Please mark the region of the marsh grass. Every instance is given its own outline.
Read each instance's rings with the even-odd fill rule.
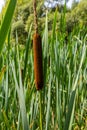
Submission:
[[[87,33],[83,36],[80,32],[80,30],[76,32],[76,27],[73,31],[68,37],[68,41],[67,45],[64,38],[65,36],[65,18],[63,13],[62,16],[62,25],[64,29],[62,33],[56,31],[57,25],[56,26],[57,14],[57,10],[56,10],[54,18],[52,32],[52,36],[49,35],[48,26],[48,20],[46,15],[46,20],[44,32],[42,38],[43,59],[44,75],[44,87],[40,92],[36,91],[35,86],[34,75],[33,68],[34,70],[33,61],[33,51],[31,47],[32,46],[31,39],[31,26],[30,29],[29,34],[25,45],[22,47],[18,41],[17,31],[16,34],[15,43],[13,44],[11,40],[11,34],[9,30],[9,34],[5,36],[3,41],[5,41],[5,37],[8,36],[8,44],[4,44],[5,42],[0,42],[0,46],[3,43],[3,50],[1,46],[0,62],[1,60],[0,66],[0,130],[13,130],[11,129],[18,130],[29,130],[27,129],[34,130],[68,130],[74,129],[78,127],[78,129],[87,129],[87,90],[86,92],[87,83]],[[21,73],[21,69],[23,69],[23,74]],[[65,8],[63,12],[65,14]],[[2,25],[4,29],[4,24],[2,24]],[[4,66],[6,67],[4,71]]]

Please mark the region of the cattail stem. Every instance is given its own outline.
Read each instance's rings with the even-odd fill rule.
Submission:
[[[42,94],[40,90],[40,130],[42,130],[42,125],[43,127],[42,122],[42,117],[43,119],[42,114],[43,116],[42,111]]]
[[[33,4],[34,16],[34,23],[35,29],[35,33],[38,33],[38,23],[37,18],[36,5],[36,0],[34,0]]]

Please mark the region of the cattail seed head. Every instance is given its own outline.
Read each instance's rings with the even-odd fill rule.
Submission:
[[[43,85],[43,71],[42,58],[42,49],[41,38],[39,34],[37,32],[35,35],[34,33],[33,40],[33,44],[34,58],[34,71],[35,79],[36,89],[38,90],[42,89]]]

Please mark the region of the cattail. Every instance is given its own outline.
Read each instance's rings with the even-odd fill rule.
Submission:
[[[35,35],[34,33],[33,40],[33,44],[34,58],[34,69],[35,79],[36,89],[39,90],[43,87],[43,71],[42,58],[42,49],[41,38],[39,34],[37,32]]]
[[[34,71],[35,79],[36,89],[38,90],[42,89],[43,85],[43,72],[42,57],[42,49],[41,38],[39,34],[38,33],[38,25],[37,20],[36,5],[36,0],[34,0],[34,6],[33,4],[34,12],[34,19],[35,29],[35,33],[33,37],[33,44],[34,58]]]

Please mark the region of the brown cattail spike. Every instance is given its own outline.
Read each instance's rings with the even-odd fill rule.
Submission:
[[[33,39],[33,43],[34,57],[34,67],[35,79],[36,89],[39,90],[43,87],[43,71],[42,58],[42,51],[41,38],[39,34],[37,32],[35,35],[34,33]]]

